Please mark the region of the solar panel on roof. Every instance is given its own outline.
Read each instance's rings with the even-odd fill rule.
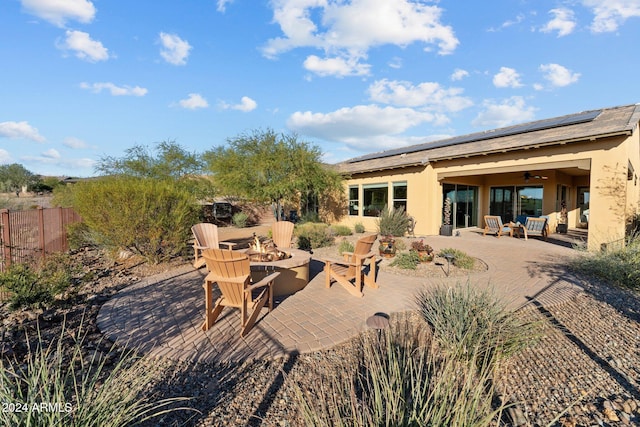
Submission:
[[[370,154],[351,159],[347,163],[355,163],[363,161],[389,157],[405,153],[407,154],[425,150],[457,145],[470,142],[480,141],[530,132],[589,122],[596,118],[603,110],[593,110],[560,117],[542,120],[473,134],[469,134],[417,145],[389,150]]]

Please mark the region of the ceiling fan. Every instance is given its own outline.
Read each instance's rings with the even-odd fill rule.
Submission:
[[[547,176],[537,175],[533,175],[529,172],[525,172],[524,174],[524,178],[525,182],[529,182],[530,179],[540,179],[544,180],[549,178]]]

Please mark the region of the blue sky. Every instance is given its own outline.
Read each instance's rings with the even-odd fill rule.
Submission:
[[[332,163],[372,152],[587,110],[640,102],[638,83],[640,27],[640,0],[580,0],[558,1],[532,0],[457,1],[361,0],[1,0],[0,11],[0,164],[19,163],[36,174],[71,176],[92,176],[95,163],[105,156],[123,157],[125,149],[172,139],[191,152],[203,152],[241,134],[268,128],[291,134],[320,147],[327,162]]]

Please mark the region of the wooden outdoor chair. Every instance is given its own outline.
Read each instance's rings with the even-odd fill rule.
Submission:
[[[350,293],[355,296],[359,297],[363,297],[362,288],[363,283],[372,288],[378,288],[376,281],[376,254],[371,249],[378,236],[374,234],[362,238],[357,241],[354,252],[343,252],[344,260],[338,260],[326,259],[324,269],[326,277],[326,288],[331,287],[332,280],[338,282]]]
[[[548,217],[541,217],[537,218],[533,217],[527,217],[525,224],[521,227],[524,234],[525,240],[527,240],[529,236],[541,236],[545,241],[547,238],[549,229],[548,224]]]
[[[204,281],[205,301],[205,307],[206,313],[202,328],[205,331],[212,327],[225,307],[229,307],[239,309],[241,323],[240,336],[245,336],[254,325],[263,307],[267,304],[269,313],[273,308],[273,286],[275,278],[279,276],[280,272],[273,272],[255,284],[251,284],[250,262],[246,254],[236,251],[216,249],[208,249],[203,251],[202,256],[205,260],[209,272]],[[216,283],[222,294],[213,305],[213,283]]]
[[[504,225],[500,216],[486,215],[484,217],[485,226],[483,234],[484,237],[488,233],[495,233],[498,238],[504,234],[508,234],[513,237],[513,228],[509,226]]]
[[[193,264],[195,268],[199,268],[203,266],[205,262],[201,255],[202,251],[209,249],[219,249],[220,245],[226,245],[230,251],[236,243],[230,242],[219,241],[218,234],[218,228],[215,224],[207,223],[200,223],[192,226],[191,230],[194,238],[194,244],[193,242],[195,260]]]
[[[292,240],[294,228],[294,223],[287,221],[278,221],[273,224],[271,229],[272,233],[272,239],[275,244],[277,248],[290,248],[292,244]]]

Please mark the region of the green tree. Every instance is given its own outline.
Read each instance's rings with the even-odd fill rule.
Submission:
[[[212,197],[213,189],[210,182],[202,173],[204,164],[200,155],[189,152],[174,141],[164,141],[156,144],[154,151],[145,146],[137,145],[125,151],[125,156],[120,158],[109,156],[101,158],[95,170],[104,175],[122,175],[141,178],[150,178],[158,180],[169,180],[177,183],[198,198]]]
[[[307,201],[312,195],[341,189],[342,177],[321,162],[321,151],[315,146],[303,141],[299,141],[297,136],[277,134],[269,128],[265,131],[257,130],[227,140],[228,146],[218,147],[202,154],[217,187],[227,195],[234,195],[262,202],[272,202],[276,208],[276,212],[281,212],[281,203],[286,200],[290,201],[300,197]]]
[[[23,186],[33,186],[39,182],[39,177],[28,170],[20,164],[14,163],[15,164],[4,165],[0,165],[0,186],[2,187],[2,191],[9,192],[13,192],[22,189]]]

